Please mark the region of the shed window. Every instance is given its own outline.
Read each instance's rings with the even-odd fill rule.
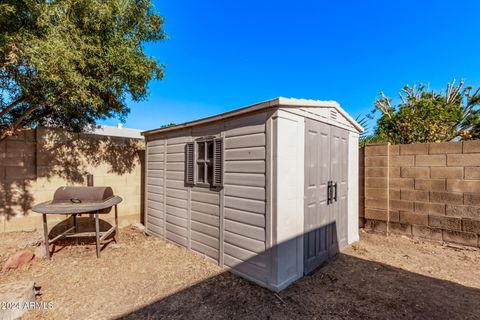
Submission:
[[[193,143],[188,143],[186,147],[186,173],[185,175],[187,184],[209,187],[221,187],[223,179],[223,139],[205,139],[196,141]]]
[[[197,180],[197,184],[211,184],[212,180],[213,164],[213,140],[205,141],[197,142],[197,157],[196,162]]]

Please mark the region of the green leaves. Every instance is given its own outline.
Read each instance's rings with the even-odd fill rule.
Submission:
[[[405,86],[399,94],[400,103],[394,106],[391,105],[392,100],[381,93],[380,97],[375,101],[375,108],[372,112],[381,111],[381,116],[378,120],[374,135],[377,141],[389,142],[393,144],[402,144],[447,141],[458,139],[471,139],[480,138],[480,113],[476,108],[480,102],[479,89],[472,94],[472,87],[465,87],[462,80],[457,86],[454,81],[448,85],[445,92],[430,91],[425,85],[413,86]]]
[[[144,99],[148,96],[148,83],[153,79],[159,80],[163,78],[163,66],[143,52],[144,43],[166,39],[163,30],[163,18],[154,11],[150,0],[9,0],[0,5],[0,20],[3,26],[0,35],[0,139],[12,134],[23,128],[39,125],[57,126],[79,131],[101,119],[112,117],[124,118],[129,110],[124,102],[129,95],[135,102]]]

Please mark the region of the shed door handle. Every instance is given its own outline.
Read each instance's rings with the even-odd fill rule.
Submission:
[[[327,186],[327,205],[328,205],[332,203],[332,198],[333,194],[332,185],[333,182],[332,181],[328,181]]]
[[[334,194],[333,199],[336,203],[337,201],[338,188],[338,184],[336,181],[334,185],[333,184],[334,190]]]

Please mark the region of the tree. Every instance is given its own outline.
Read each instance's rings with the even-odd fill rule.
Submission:
[[[371,138],[376,141],[389,142],[393,144],[403,144],[448,141],[456,139],[480,139],[480,111],[477,107],[480,103],[480,87],[472,95],[472,87],[465,87],[462,80],[457,86],[454,81],[448,85],[445,92],[429,91],[425,85],[413,86],[405,86],[399,94],[401,102],[395,106],[391,105],[392,100],[381,93],[380,97],[375,101],[375,108],[372,112],[380,111],[381,115],[377,122],[374,134]]]
[[[151,0],[4,0],[0,6],[0,118],[0,141],[22,129],[40,125],[60,127],[80,132],[100,119],[116,117],[123,121],[129,110],[125,103],[128,96],[135,102],[146,98],[149,80],[163,78],[163,65],[145,54],[143,48],[145,43],[158,41],[165,38],[162,17],[154,11]]]

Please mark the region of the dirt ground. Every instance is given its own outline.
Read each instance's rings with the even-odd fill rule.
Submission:
[[[480,250],[452,247],[437,243],[392,236],[388,238],[378,235],[361,233],[361,241],[349,247],[333,261],[313,274],[303,278],[277,295],[222,270],[210,261],[179,247],[153,237],[148,237],[134,227],[121,229],[121,242],[106,247],[100,260],[96,259],[93,245],[73,245],[58,248],[51,261],[41,260],[24,269],[0,274],[0,283],[32,279],[42,289],[38,301],[51,302],[54,308],[45,310],[32,310],[25,314],[24,319],[193,319],[457,319],[480,319]],[[34,235],[30,233],[0,233],[0,263],[4,263],[10,254],[18,250],[17,245],[23,240]]]

